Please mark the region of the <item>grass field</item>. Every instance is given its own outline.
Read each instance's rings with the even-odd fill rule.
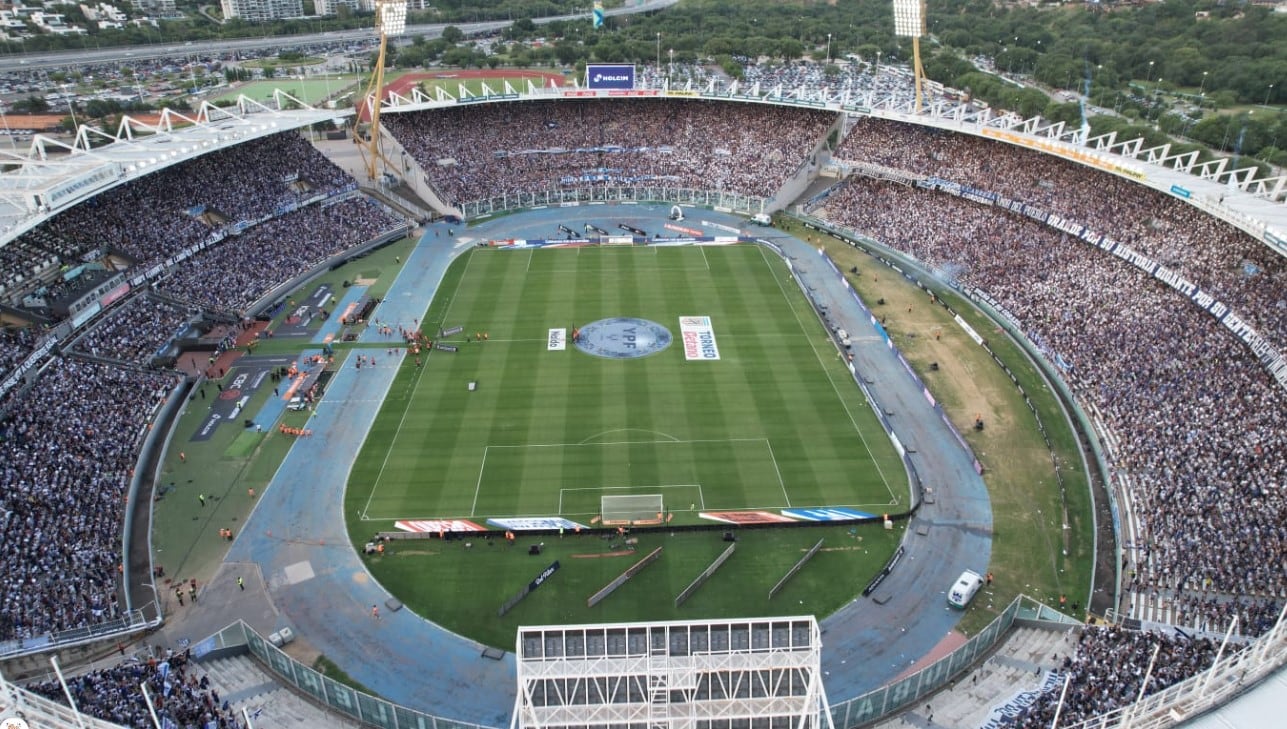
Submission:
[[[456,263],[454,277],[428,318],[430,327],[464,325],[457,353],[433,352],[420,370],[409,364],[377,420],[350,478],[349,503],[377,528],[389,528],[393,519],[470,518],[561,515],[585,521],[598,514],[601,494],[660,493],[678,522],[694,522],[700,510],[843,506],[876,513],[899,509],[907,500],[906,475],[871,413],[785,270],[755,246],[725,248],[580,249],[532,251],[474,250]],[[687,362],[678,341],[658,354],[630,360],[602,359],[576,350],[546,351],[549,328],[571,328],[613,316],[635,316],[664,324],[678,337],[678,317],[686,315],[711,316],[722,359],[714,362]],[[466,336],[485,330],[487,342],[465,342]]]
[[[211,103],[222,100],[235,100],[240,94],[259,101],[271,99],[273,91],[279,89],[308,104],[319,104],[331,96],[353,86],[362,78],[351,74],[333,74],[326,76],[311,76],[302,80],[291,76],[286,76],[241,84],[211,98]]]
[[[601,494],[661,493],[674,524],[700,523],[699,511],[846,506],[871,513],[905,510],[908,499],[906,473],[824,331],[781,262],[754,245],[713,248],[595,248],[524,251],[474,249],[453,263],[426,318],[426,330],[463,325],[456,353],[434,351],[418,369],[410,359],[399,374],[352,470],[345,504],[351,536],[359,544],[398,519],[467,518],[562,515],[586,524],[598,513]],[[895,548],[900,530],[833,528],[744,531],[739,554],[681,612],[673,610],[673,597],[725,547],[718,532],[642,534],[636,556],[661,545],[666,553],[639,578],[591,611],[583,599],[636,560],[597,536],[545,537],[547,554],[540,561],[491,539],[466,550],[462,540],[401,542],[369,564],[377,579],[412,608],[461,633],[504,647],[520,623],[791,613],[802,608],[825,615],[853,597]],[[640,317],[666,326],[677,340],[661,352],[635,359],[603,359],[574,349],[548,351],[549,328],[572,328],[615,316]],[[679,335],[680,316],[710,316],[719,349],[719,361],[686,361]],[[564,561],[559,575],[502,621],[493,616],[503,599],[533,578],[550,558]],[[820,537],[827,550],[771,605],[766,591]],[[487,342],[465,342],[477,332],[488,332]]]

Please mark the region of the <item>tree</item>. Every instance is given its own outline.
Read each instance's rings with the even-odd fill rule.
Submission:
[[[461,29],[453,25],[449,25],[444,28],[441,35],[442,39],[452,44],[456,44],[462,41],[465,36]]]
[[[31,95],[14,103],[13,107],[15,111],[22,113],[43,114],[49,111],[49,103],[44,99],[35,95]]]

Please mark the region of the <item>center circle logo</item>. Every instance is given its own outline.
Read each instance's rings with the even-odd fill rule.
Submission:
[[[595,321],[575,330],[574,342],[577,348],[588,354],[605,358],[622,359],[643,357],[662,351],[671,344],[673,337],[664,326],[648,320],[629,317],[619,317]]]

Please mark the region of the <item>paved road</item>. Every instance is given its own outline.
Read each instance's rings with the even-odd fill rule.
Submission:
[[[309,424],[315,435],[296,442],[232,547],[223,569],[202,595],[200,607],[178,615],[166,628],[165,639],[198,639],[241,616],[264,634],[288,625],[309,645],[343,666],[352,677],[393,701],[456,720],[506,727],[516,694],[513,654],[498,660],[481,657],[482,647],[405,610],[372,620],[369,609],[388,597],[347,542],[343,499],[348,473],[341,464],[352,463],[392,383],[396,366],[356,369],[345,362]],[[990,510],[986,491],[970,460],[894,355],[883,345],[840,279],[809,244],[795,239],[778,239],[814,296],[828,303],[832,318],[855,337],[855,365],[875,382],[880,407],[890,413],[900,439],[918,450],[916,466],[925,482],[937,486],[937,503],[922,507],[906,537],[907,555],[881,589],[893,597],[883,606],[861,598],[822,621],[827,694],[833,703],[886,683],[935,646],[954,626],[960,614],[946,608],[942,592],[963,568],[985,569],[990,553]],[[448,263],[476,237],[546,237],[561,221],[574,228],[590,221],[609,229],[626,220],[646,229],[660,229],[670,206],[638,206],[615,208],[558,208],[505,217],[451,237],[430,226],[375,316],[392,322],[422,315]],[[698,211],[684,225],[701,228],[700,220],[740,227],[745,221],[730,215]],[[248,575],[246,592],[235,589],[235,576]],[[914,533],[921,525],[929,528],[927,537]]]
[[[214,55],[223,56],[238,52],[280,48],[284,46],[341,46],[361,41],[369,41],[376,37],[373,28],[357,29],[283,36],[155,44],[20,54],[0,56],[0,72],[9,72],[70,67],[161,58]],[[408,26],[404,38],[423,36],[430,39],[439,38],[447,25],[455,25],[467,35],[478,35],[498,31],[510,25],[512,20],[470,23],[419,25]],[[605,12],[609,16],[634,14],[660,10],[675,4],[679,0],[652,0],[640,5],[616,8]],[[533,22],[540,24],[588,17],[585,13],[536,18]]]

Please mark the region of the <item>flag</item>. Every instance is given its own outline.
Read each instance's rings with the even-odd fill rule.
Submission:
[[[593,27],[596,29],[601,28],[604,22],[604,10],[601,0],[595,0],[593,7]]]

